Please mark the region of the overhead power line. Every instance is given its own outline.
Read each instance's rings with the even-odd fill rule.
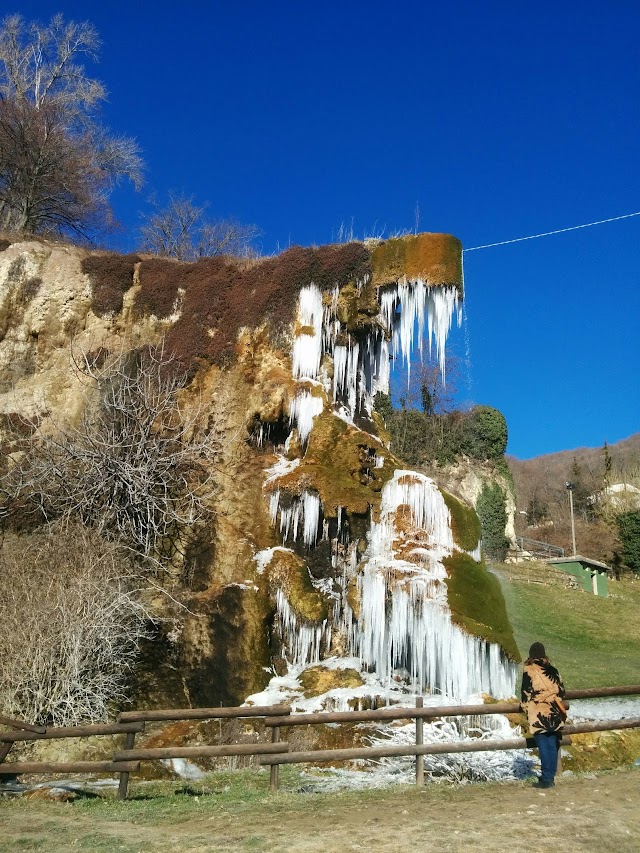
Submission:
[[[640,215],[640,211],[632,213],[626,214],[597,221],[555,230],[493,243],[463,249],[463,253],[505,245],[539,238],[581,229],[638,216]]]

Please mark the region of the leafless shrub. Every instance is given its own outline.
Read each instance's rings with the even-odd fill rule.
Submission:
[[[257,254],[252,242],[261,234],[256,225],[246,225],[231,219],[207,220],[205,216],[206,205],[195,205],[193,198],[170,193],[167,205],[162,207],[152,200],[152,212],[145,217],[141,229],[141,250],[162,257],[170,257],[185,261],[193,261],[203,258],[224,255],[240,257],[253,257]]]
[[[78,382],[84,382],[86,402],[79,425],[65,428],[46,420],[27,442],[23,457],[0,477],[0,491],[9,520],[30,515],[39,523],[57,519],[78,520],[105,537],[123,543],[141,557],[158,565],[168,566],[177,553],[183,553],[205,520],[210,518],[213,493],[212,466],[219,451],[219,438],[215,429],[197,429],[198,413],[184,407],[181,394],[189,381],[161,346],[113,354],[76,352],[72,361]]]
[[[36,723],[52,725],[66,725],[105,719],[109,705],[125,700],[128,674],[135,661],[139,642],[144,635],[147,617],[139,602],[134,564],[126,550],[79,526],[25,535],[8,534],[4,539],[0,551],[0,608],[3,624],[0,634],[0,706],[2,713]]]

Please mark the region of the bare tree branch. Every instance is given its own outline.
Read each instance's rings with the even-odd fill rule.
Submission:
[[[253,242],[261,233],[257,226],[242,224],[234,220],[215,220],[209,221],[205,219],[206,205],[195,205],[193,198],[169,193],[167,206],[161,207],[152,200],[152,212],[145,217],[141,230],[141,250],[162,257],[171,257],[186,261],[226,254],[238,257],[251,257],[257,255]]]
[[[108,198],[113,186],[125,177],[137,188],[141,185],[143,164],[135,141],[127,137],[112,135],[94,119],[98,106],[106,95],[103,84],[88,76],[78,60],[83,58],[96,59],[100,43],[95,30],[89,23],[65,22],[61,15],[54,16],[49,24],[27,23],[17,14],[4,19],[0,27],[0,229],[37,234],[75,234],[87,238],[92,231],[103,229],[111,219]]]
[[[42,531],[36,534],[6,536],[0,548],[0,569],[3,581],[0,587],[0,608],[4,627],[0,635],[0,707],[3,713],[46,725],[66,725],[105,719],[110,705],[125,700],[127,679],[136,659],[139,643],[147,632],[148,616],[140,603],[135,567],[123,549],[76,525],[63,529]]]
[[[109,356],[104,362],[84,352],[74,351],[74,367],[78,380],[86,384],[86,402],[80,423],[74,428],[62,428],[50,422],[41,424],[38,436],[27,440],[26,454],[0,478],[0,496],[4,497],[5,515],[13,518],[30,511],[38,519],[49,521],[61,518],[78,520],[108,538],[121,542],[154,565],[166,566],[191,543],[205,520],[210,519],[214,485],[211,472],[221,444],[215,430],[197,428],[198,412],[186,411],[180,396],[188,381],[160,345],[140,351],[122,352]]]

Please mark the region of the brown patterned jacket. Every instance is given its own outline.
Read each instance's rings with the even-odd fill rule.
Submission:
[[[536,658],[525,661],[523,672],[521,695],[521,706],[526,711],[530,730],[532,734],[558,731],[563,727],[566,715],[562,701],[565,694],[565,689],[557,669],[553,667],[547,658]]]

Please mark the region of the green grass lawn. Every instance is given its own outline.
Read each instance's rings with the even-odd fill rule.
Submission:
[[[532,642],[537,641],[544,643],[549,657],[559,670],[568,689],[574,689],[590,687],[640,684],[640,581],[627,580],[619,582],[609,581],[609,598],[599,598],[587,592],[565,588],[559,584],[543,585],[508,579],[508,572],[497,567],[517,645],[524,659]]]

